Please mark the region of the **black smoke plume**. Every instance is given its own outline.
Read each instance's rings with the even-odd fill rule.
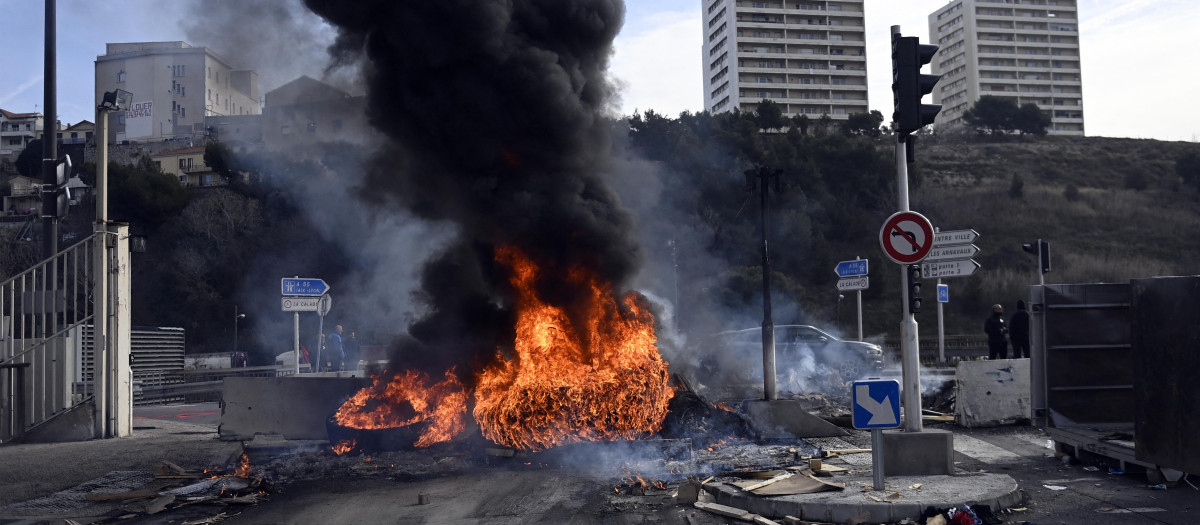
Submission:
[[[492,261],[495,246],[515,245],[544,269],[537,287],[542,299],[574,314],[587,294],[568,285],[565,275],[571,265],[583,265],[621,290],[638,269],[639,257],[632,218],[599,175],[609,166],[609,130],[604,117],[614,88],[606,76],[613,40],[623,22],[624,4],[618,0],[513,0],[365,1],[305,0],[308,7],[340,31],[332,51],[336,62],[354,62],[360,57],[369,97],[369,121],[396,142],[366,178],[361,196],[377,205],[398,205],[427,220],[451,222],[459,236],[428,262],[421,276],[420,299],[427,312],[408,330],[413,339],[397,347],[402,364],[440,368],[493,354],[499,345],[512,340],[512,317],[506,297],[506,272]]]

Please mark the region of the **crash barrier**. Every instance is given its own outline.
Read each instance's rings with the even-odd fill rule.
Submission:
[[[944,339],[944,346],[947,359],[955,358],[964,359],[987,355],[987,336],[983,334],[971,334],[967,335],[946,335]],[[919,351],[922,362],[937,360],[939,353],[939,343],[937,335],[919,337]],[[878,344],[885,350],[885,354],[893,353],[898,354],[900,350],[900,339],[888,337]]]

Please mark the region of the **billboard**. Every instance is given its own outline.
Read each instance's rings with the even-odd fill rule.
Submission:
[[[144,102],[135,102],[131,106],[125,113],[125,138],[133,139],[152,136],[154,130],[153,113],[153,101],[146,101]]]

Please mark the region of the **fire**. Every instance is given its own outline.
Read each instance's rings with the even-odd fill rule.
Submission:
[[[241,462],[234,475],[245,478],[250,478],[252,474],[250,460],[247,454],[241,454]]]
[[[342,455],[352,450],[357,443],[357,440],[353,439],[349,439],[347,440],[343,440],[339,442],[332,446],[332,451],[337,455]]]
[[[465,428],[464,418],[468,394],[453,370],[446,371],[441,382],[433,383],[428,375],[422,372],[411,370],[396,375],[386,382],[375,376],[372,385],[360,390],[338,409],[334,416],[338,424],[348,428],[365,429],[398,428],[421,422],[428,422],[414,446],[427,447],[436,443],[448,441]]]
[[[629,439],[647,436],[661,429],[673,391],[668,382],[667,364],[657,350],[653,316],[636,293],[627,293],[618,305],[611,292],[611,286],[578,266],[569,273],[570,284],[590,290],[584,325],[576,326],[562,309],[545,304],[536,294],[534,285],[538,272],[536,264],[513,247],[498,248],[496,260],[512,269],[511,283],[516,290],[517,325],[512,359],[501,356],[478,374],[473,413],[485,437],[505,447],[540,450],[572,442]]]

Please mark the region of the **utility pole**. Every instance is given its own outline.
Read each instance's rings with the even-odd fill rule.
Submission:
[[[770,291],[771,285],[768,243],[769,235],[768,218],[769,214],[768,181],[774,181],[776,193],[780,192],[780,176],[783,170],[761,167],[745,171],[747,189],[751,191],[757,188],[760,194],[761,210],[760,222],[762,235],[761,244],[761,256],[763,272],[763,286],[764,316],[762,324],[763,359],[764,365],[764,399],[769,400],[777,400],[775,342]]]
[[[42,141],[43,148],[42,171],[42,259],[49,259],[57,253],[57,235],[58,211],[56,163],[57,159],[56,57],[56,0],[45,0],[44,86],[44,111]],[[56,281],[56,265],[51,265],[49,290],[57,290]]]

